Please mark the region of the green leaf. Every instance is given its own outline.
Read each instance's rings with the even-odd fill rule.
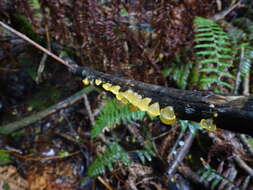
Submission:
[[[11,157],[9,153],[5,152],[4,153],[4,149],[0,149],[0,165],[3,165],[11,163]]]
[[[107,103],[100,114],[99,114],[95,124],[92,128],[91,134],[92,138],[94,138],[98,136],[105,128],[109,129],[121,123],[125,122],[125,123],[137,120],[141,120],[144,118],[145,114],[145,112],[141,111],[137,111],[133,112],[129,111],[129,105],[123,105],[117,104],[117,100],[115,99],[111,99],[113,100],[108,100]]]
[[[105,172],[105,168],[107,167],[110,171],[113,171],[113,163],[118,162],[116,161],[121,161],[124,165],[128,166],[132,163],[131,162],[128,155],[121,147],[118,143],[113,142],[113,143],[108,146],[104,154],[101,155],[96,158],[93,162],[88,169],[88,175],[92,177],[102,174]]]

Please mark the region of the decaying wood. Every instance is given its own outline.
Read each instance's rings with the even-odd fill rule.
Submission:
[[[83,78],[88,77],[91,79],[101,79],[105,82],[108,82],[112,84],[121,86],[124,90],[131,89],[145,97],[150,97],[154,102],[158,102],[162,107],[169,106],[173,106],[178,119],[190,120],[199,122],[202,118],[212,118],[219,128],[229,130],[235,132],[253,135],[253,96],[240,96],[221,94],[216,94],[210,91],[191,91],[165,87],[126,79],[109,74],[102,73],[88,68],[73,66],[71,71],[75,74]]]
[[[173,106],[178,119],[183,119],[195,121],[199,121],[204,118],[213,118],[218,127],[224,129],[239,133],[253,135],[252,125],[253,121],[253,96],[239,96],[220,94],[216,94],[210,91],[191,91],[165,87],[141,82],[139,81],[129,80],[109,74],[99,72],[86,67],[79,67],[78,65],[65,61],[22,34],[0,21],[0,25],[6,29],[12,32],[21,38],[50,56],[68,68],[75,75],[83,78],[88,77],[91,79],[101,79],[104,81],[121,86],[123,90],[129,88],[145,97],[150,97],[155,102],[159,102],[161,107],[168,106]],[[217,114],[217,117],[213,116]]]

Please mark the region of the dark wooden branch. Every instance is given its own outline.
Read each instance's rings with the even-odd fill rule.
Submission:
[[[121,86],[123,90],[131,89],[145,97],[150,97],[154,102],[158,102],[162,107],[169,106],[173,106],[178,119],[190,120],[199,122],[202,118],[212,118],[219,128],[228,130],[239,133],[253,135],[253,96],[239,96],[220,94],[216,94],[210,91],[193,91],[176,89],[145,83],[139,81],[129,80],[109,74],[102,73],[86,67],[79,67],[75,64],[70,71],[83,78],[87,77],[90,79],[101,79],[102,81]],[[213,116],[217,114],[219,115],[217,117]]]
[[[122,78],[116,76],[95,71],[89,68],[80,67],[77,65],[64,60],[60,58],[30,39],[26,36],[0,21],[0,26],[8,30],[50,56],[65,66],[76,75],[83,78],[88,77],[91,79],[101,79],[102,81],[121,86],[123,90],[130,88],[137,92],[145,97],[150,97],[154,102],[158,102],[162,106],[173,106],[177,116],[177,118],[195,121],[199,121],[204,118],[213,118],[218,127],[224,129],[239,133],[253,135],[252,125],[253,123],[253,96],[238,96],[218,94],[208,91],[190,91],[164,87],[126,79]],[[218,114],[218,116],[214,118],[214,114]]]

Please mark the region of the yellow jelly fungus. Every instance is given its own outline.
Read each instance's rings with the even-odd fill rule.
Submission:
[[[122,92],[118,92],[120,93],[116,94],[116,99],[125,104],[129,103],[128,102],[126,98],[124,97]]]
[[[201,127],[210,131],[215,131],[216,130],[216,126],[213,122],[213,119],[203,119],[200,121],[200,125]]]
[[[133,104],[133,102],[136,98],[136,97],[135,93],[131,90],[126,90],[128,91],[123,92],[123,96],[131,103]]]
[[[101,86],[106,90],[109,91],[109,89],[110,89],[112,85],[110,83],[106,83]]]
[[[161,114],[160,112],[160,118],[161,122],[167,125],[170,125],[175,123],[176,122],[176,118],[173,108],[174,107],[168,106],[160,110]]]
[[[117,95],[119,93],[120,87],[121,86],[112,86],[109,88],[109,92],[110,90],[113,94]]]
[[[101,80],[97,79],[96,78],[95,83],[98,87],[102,82]]]
[[[135,92],[134,93],[135,98],[133,99],[132,104],[137,107],[138,107],[138,104],[139,106],[141,99],[142,101],[142,96]]]
[[[88,79],[89,78],[86,78],[83,80],[82,81],[84,85],[89,85],[90,83]]]
[[[154,117],[160,115],[160,107],[158,103],[156,103],[158,102],[154,103],[148,107],[148,108],[147,112],[149,116]]]
[[[149,109],[149,105],[151,102],[151,98],[143,98],[145,99],[140,99],[140,101],[135,105],[142,111],[147,111]]]
[[[218,113],[214,113],[214,117],[218,117]]]

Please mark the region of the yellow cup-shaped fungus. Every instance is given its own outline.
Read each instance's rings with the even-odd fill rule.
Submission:
[[[89,85],[90,83],[88,79],[89,78],[86,78],[83,80],[82,81],[84,85]]]
[[[98,87],[102,82],[101,80],[97,79],[96,78],[95,83]]]
[[[124,96],[123,92],[118,92],[120,93],[116,94],[116,99],[125,104],[129,103],[128,102],[128,101]]]
[[[117,95],[119,93],[120,87],[121,86],[112,86],[109,88],[109,92],[110,90],[113,94]]]
[[[128,91],[123,92],[123,96],[131,103],[132,103],[132,105],[135,100],[137,98],[135,93],[131,90],[126,90]]]
[[[214,113],[214,117],[218,117],[218,113]]]
[[[109,83],[105,83],[101,86],[107,91],[109,91],[109,89],[110,89],[112,85]]]
[[[216,126],[213,122],[213,119],[203,119],[200,121],[200,125],[201,127],[210,131],[216,131]]]
[[[151,102],[151,98],[143,98],[145,99],[140,99],[139,103],[138,101],[136,105],[141,111],[148,111],[150,102]]]
[[[176,118],[173,108],[174,107],[168,106],[160,110],[161,114],[160,112],[160,118],[161,122],[167,125],[170,125],[175,123],[176,122]]]
[[[154,117],[158,116],[159,114],[160,116],[160,108],[159,103],[156,102],[156,103],[151,104],[148,108],[147,112],[149,116]]]
[[[133,99],[132,104],[137,107],[138,107],[138,104],[139,106],[141,99],[142,101],[142,96],[135,92],[134,93],[135,98]]]

